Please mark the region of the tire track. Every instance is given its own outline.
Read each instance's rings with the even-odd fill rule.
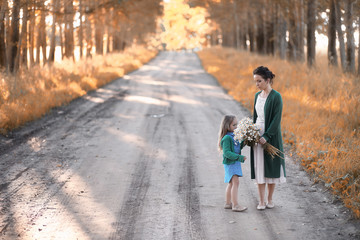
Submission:
[[[181,116],[178,124],[181,130],[180,130],[184,135],[183,139],[188,139],[186,142],[186,154],[183,162],[182,163],[182,169],[181,174],[179,180],[178,190],[177,191],[182,201],[181,205],[185,205],[186,223],[185,223],[187,227],[186,231],[189,236],[186,238],[193,239],[207,239],[206,237],[201,218],[200,205],[200,201],[199,194],[197,189],[196,170],[196,166],[193,161],[194,157],[191,140],[187,133],[187,129]],[[173,239],[182,239],[183,236],[177,236],[177,232],[174,228],[173,235]],[[174,222],[175,227],[180,220],[179,218],[175,217]]]
[[[147,155],[145,149],[141,149],[141,154],[135,166],[134,171],[130,185],[125,195],[125,198],[122,202],[124,203],[121,208],[120,212],[118,214],[118,218],[116,223],[114,223],[115,231],[113,234],[111,234],[109,239],[113,240],[116,239],[133,239],[135,234],[136,222],[141,216],[143,205],[143,203],[150,185],[151,171],[151,162],[155,154],[154,149],[150,149],[150,154]],[[154,142],[154,146],[160,139],[155,137],[156,133],[162,119],[153,119],[156,121],[153,123],[149,123],[146,129],[153,129],[150,135],[152,137],[151,142]]]
[[[137,222],[141,217],[144,204],[148,190],[151,185],[151,174],[153,162],[156,157],[157,148],[163,137],[157,132],[161,132],[161,125],[163,120],[162,117],[170,114],[172,110],[172,105],[170,102],[168,106],[151,106],[148,110],[146,114],[144,114],[146,123],[143,129],[147,129],[145,138],[152,147],[151,149],[140,149],[140,154],[134,168],[130,185],[126,192],[125,197],[122,201],[123,204],[117,218],[117,222],[113,223],[115,230],[112,234],[111,232],[109,239],[113,240],[116,239],[134,239],[137,233]],[[168,101],[168,91],[166,87],[160,87],[158,89],[160,93],[164,93],[164,99],[160,99],[158,100]],[[160,72],[155,72],[151,77],[156,78],[162,73]],[[163,116],[158,118],[158,115]]]

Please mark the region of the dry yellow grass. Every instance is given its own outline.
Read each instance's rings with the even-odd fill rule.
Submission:
[[[252,71],[258,66],[263,65],[268,67],[276,74],[273,87],[282,94],[284,105],[283,110],[282,127],[285,142],[291,145],[307,171],[314,176],[316,181],[322,181],[332,190],[334,194],[340,197],[348,208],[352,209],[355,216],[360,218],[360,112],[360,80],[352,76],[343,74],[339,69],[328,67],[326,56],[318,56],[316,68],[309,70],[305,63],[292,63],[269,56],[261,56],[231,49],[217,47],[203,50],[198,54],[205,69],[211,74],[216,77],[222,86],[236,99],[252,112],[254,95],[257,90],[253,81]]]
[[[71,60],[65,60],[52,66],[39,67],[34,67],[29,70],[24,70],[20,72],[15,76],[11,76],[0,73],[1,78],[0,85],[1,92],[0,99],[0,133],[5,133],[10,130],[20,126],[26,122],[39,118],[52,108],[66,104],[72,100],[83,95],[87,92],[98,88],[127,73],[136,69],[157,55],[156,51],[149,50],[144,47],[137,46],[126,50],[122,53],[115,53],[104,56],[95,56],[91,58],[81,60],[75,63]]]

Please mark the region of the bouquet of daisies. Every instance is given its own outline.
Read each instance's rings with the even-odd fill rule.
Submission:
[[[244,144],[248,146],[253,147],[257,142],[258,144],[260,137],[261,139],[260,133],[260,129],[253,122],[249,117],[246,117],[239,121],[237,127],[234,131],[234,140],[238,140],[239,142],[244,141]],[[263,146],[264,150],[273,158],[276,156],[283,158],[279,153],[283,153],[280,150],[268,143],[265,143]]]
[[[253,123],[251,119],[247,117],[248,118],[244,118],[238,122],[237,128],[234,131],[234,140],[238,140],[239,142],[244,141],[245,145],[253,147],[258,141],[260,139],[259,128]]]

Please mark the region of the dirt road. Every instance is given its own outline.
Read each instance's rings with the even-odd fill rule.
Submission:
[[[359,221],[351,220],[348,210],[332,199],[320,186],[312,185],[308,177],[291,159],[287,158],[287,183],[277,187],[274,198],[276,208],[263,211],[256,210],[257,200],[257,187],[250,178],[249,161],[243,165],[244,177],[240,179],[239,199],[241,204],[248,206],[247,212],[237,213],[223,209],[225,184],[221,157],[216,149],[218,129],[222,115],[231,113],[240,118],[251,115],[219,87],[215,79],[205,73],[196,55],[192,53],[182,53],[164,52],[142,68],[66,106],[54,110],[46,116],[0,139],[0,167],[1,171],[0,194],[1,213],[0,224],[0,239],[210,239],[360,239]],[[249,149],[245,147],[245,155],[249,156]]]

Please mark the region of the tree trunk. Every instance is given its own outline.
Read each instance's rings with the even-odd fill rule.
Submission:
[[[297,46],[298,52],[298,60],[300,61],[304,61],[304,55],[305,57],[304,50],[304,44],[305,46],[304,39],[304,3],[303,1],[305,0],[301,0],[297,3],[299,4],[298,8],[299,18],[297,26],[298,38],[298,48]]]
[[[347,56],[346,60],[347,64],[346,69],[348,72],[355,73],[355,47],[354,38],[353,19],[352,20],[353,12],[353,7],[354,1],[352,0],[347,0],[346,3],[345,15],[346,23],[346,35],[347,41],[346,48]]]
[[[336,42],[336,24],[335,5],[334,0],[330,0],[330,10],[328,28],[328,58],[329,64],[336,66],[338,65],[337,59]]]
[[[268,33],[268,27],[269,23],[268,16],[268,11],[272,11],[269,9],[269,5],[267,1],[265,1],[264,4],[267,10],[263,11],[263,20],[264,18],[263,26],[264,44],[263,48],[263,52],[264,54],[268,54],[268,38],[269,40]]]
[[[288,42],[289,50],[289,59],[293,61],[296,61],[298,57],[297,55],[298,51],[298,38],[297,25],[298,27],[297,21],[298,17],[297,14],[298,12],[296,6],[296,1],[292,0],[291,2],[293,9],[294,10],[289,11],[289,44]]]
[[[86,19],[85,17],[86,34],[86,57],[91,57],[92,55],[93,42],[92,31],[92,27],[91,20],[89,18],[89,14],[85,15]],[[89,2],[87,2],[87,8],[90,8],[91,6]]]
[[[10,72],[14,72],[18,70],[16,68],[15,70],[16,57],[18,53],[19,32],[19,28],[20,8],[20,0],[14,0],[13,3],[12,22],[12,27],[11,25],[12,30],[10,46],[11,46],[10,62],[9,60],[10,66]]]
[[[341,19],[342,15],[341,14],[341,10],[340,6],[339,1],[335,0],[334,2],[335,4],[336,22],[336,28],[338,37],[339,45],[340,56],[341,66],[343,71],[346,71],[346,62],[345,45],[344,36],[343,31],[341,27],[342,23]]]
[[[96,13],[95,28],[95,39],[96,53],[102,55],[103,55],[103,26],[100,15],[101,15],[101,9],[97,9]]]
[[[23,3],[23,17],[22,21],[21,42],[21,61],[22,67],[23,67],[27,68],[28,50],[28,33],[27,29],[28,25],[28,18],[29,12],[28,5],[28,1],[27,1]]]
[[[248,28],[249,39],[250,45],[250,52],[254,52],[255,50],[255,45],[254,28],[254,24],[250,24],[252,23],[252,18],[250,13],[248,14],[250,21],[249,20],[250,25],[249,23]]]
[[[41,40],[41,21],[40,19],[40,23],[37,27],[36,45],[36,60],[35,60],[37,65],[41,64],[40,63],[40,56]],[[34,8],[37,8],[37,5],[34,0]],[[35,17],[36,19],[36,14]]]
[[[273,5],[273,23],[274,21],[273,28],[273,44],[274,50],[273,48],[274,55],[278,55],[278,48],[279,44],[278,35],[278,16],[279,8],[278,3],[272,3]]]
[[[106,30],[107,30],[106,53],[108,53],[112,52],[112,43],[114,30],[112,23],[111,25],[112,20],[114,17],[114,9],[112,8],[110,8],[106,17],[106,21],[109,23]]]
[[[233,0],[233,13],[234,17],[235,31],[235,35],[236,49],[240,49],[240,30],[239,19],[237,11],[237,0]]]
[[[64,41],[65,47],[65,57],[74,59],[74,45],[73,26],[73,16],[74,18],[73,9],[73,0],[68,0],[64,2],[65,6],[64,5],[65,11],[65,30],[64,28],[65,36],[65,43]]]
[[[315,0],[308,0],[307,29],[307,63],[309,67],[311,67],[316,64],[315,63],[315,56],[316,52],[315,50],[316,42],[315,35],[316,23],[316,19],[317,1]]]
[[[34,65],[35,65],[34,49],[35,43],[35,30],[34,32],[35,24],[35,7],[34,0],[31,5],[31,9],[29,13],[30,17],[29,33],[29,37],[30,51],[29,49],[30,54],[29,58],[30,62],[30,67]]]
[[[264,20],[263,11],[261,10],[258,11],[257,20],[257,29],[256,40],[257,52],[261,54],[263,54],[265,53],[264,44],[265,40],[264,37]]]
[[[242,45],[244,50],[246,51],[248,48],[247,43],[247,39],[249,24],[247,19],[243,21],[242,39]]]
[[[8,4],[5,13],[5,36],[6,46],[5,44],[6,50],[6,61],[7,59],[6,65],[6,69],[8,73],[10,68],[11,54],[11,39],[12,35],[11,26],[11,22],[10,9]]]
[[[358,50],[358,75],[360,78],[360,15],[358,18],[358,45],[359,43]]]
[[[267,10],[270,12],[267,14],[266,27],[266,53],[270,55],[274,55],[274,33],[274,17],[273,19],[274,13],[274,6],[271,2],[267,3],[271,6],[268,7],[271,9]]]
[[[39,38],[42,51],[41,50],[42,55],[43,65],[47,62],[46,45],[47,47],[46,38],[46,21],[45,23],[46,15],[45,3],[46,2],[42,1],[41,6],[41,14],[39,30]]]
[[[84,57],[83,56],[83,1],[81,0],[79,0],[79,16],[80,14],[79,19],[80,19],[79,23],[80,21],[79,30],[79,40],[80,54],[80,58]]]
[[[279,49],[279,55],[281,59],[285,59],[286,58],[286,54],[287,44],[286,40],[287,24],[284,18],[282,11],[280,10],[279,16],[278,31]]]
[[[63,21],[61,21],[59,25],[59,29],[60,43],[61,59],[63,60],[65,56],[65,51],[64,36],[62,24]]]
[[[7,11],[8,7],[8,5],[7,0],[4,0],[0,6],[0,68],[5,67],[6,67],[6,53],[5,36],[5,11]]]
[[[50,45],[49,62],[54,62],[55,58],[56,42],[56,32],[57,14],[58,10],[59,12],[58,1],[60,0],[53,0],[53,11],[54,9],[53,17],[52,30],[51,32]]]

